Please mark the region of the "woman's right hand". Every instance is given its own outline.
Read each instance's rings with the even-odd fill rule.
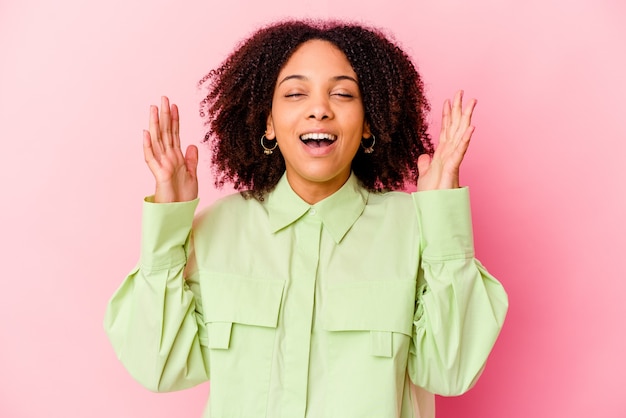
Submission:
[[[145,160],[156,180],[156,186],[154,201],[158,203],[180,202],[193,200],[197,198],[198,194],[197,167],[198,163],[198,148],[193,145],[188,146],[184,156],[181,149],[179,133],[179,113],[176,104],[170,105],[167,97],[163,96],[161,100],[160,116],[158,106],[150,105],[149,131],[143,130],[143,147]]]

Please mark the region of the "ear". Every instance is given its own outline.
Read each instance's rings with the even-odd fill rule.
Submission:
[[[364,121],[363,128],[362,137],[366,139],[370,138],[372,135],[369,124],[367,121]]]
[[[273,140],[277,137],[276,136],[273,126],[273,122],[272,113],[270,112],[268,116],[266,124],[265,137],[269,140]]]

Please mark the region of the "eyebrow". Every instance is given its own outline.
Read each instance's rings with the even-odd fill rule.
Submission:
[[[293,79],[295,79],[303,81],[309,81],[308,77],[304,76],[305,75],[293,74],[295,75],[291,75],[287,76],[281,80],[278,84],[278,86],[287,81]],[[358,81],[353,77],[348,75],[339,75],[337,76],[331,77],[330,81],[336,81],[347,80],[352,81],[356,84],[358,85]]]

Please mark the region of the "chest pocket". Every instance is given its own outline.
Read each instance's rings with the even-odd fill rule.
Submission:
[[[204,272],[201,279],[204,322],[207,327],[211,384],[211,399],[210,406],[211,416],[216,418],[239,417],[263,417],[267,408],[267,404],[276,332],[283,295],[284,281],[280,280],[248,277],[209,272]]]
[[[205,322],[207,326],[209,338],[208,347],[212,349],[229,349],[231,342],[231,337],[233,333],[233,324],[256,327],[273,328],[277,327],[284,285],[283,280],[245,278],[240,276],[209,273],[203,284],[202,295]]]
[[[403,334],[409,337],[412,335],[416,282],[411,280],[383,280],[377,281],[346,282],[334,283],[327,288],[323,314],[324,328],[328,331],[338,332],[343,331],[367,331],[370,335],[371,354],[380,357],[392,357],[394,352],[393,341],[393,333]]]

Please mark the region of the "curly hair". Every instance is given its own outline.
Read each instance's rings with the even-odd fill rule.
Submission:
[[[329,41],[344,53],[357,75],[365,113],[365,119],[376,138],[376,151],[370,154],[359,149],[352,162],[352,169],[364,188],[376,192],[401,189],[408,183],[418,181],[417,158],[424,153],[432,154],[434,150],[428,131],[427,116],[430,106],[425,96],[423,82],[411,60],[403,50],[385,36],[380,30],[346,22],[345,21],[285,21],[263,27],[237,46],[234,52],[216,69],[207,74],[199,83],[199,88],[208,83],[208,92],[200,104],[200,114],[208,128],[205,139],[211,146],[216,187],[221,187],[226,183],[232,183],[235,189],[259,199],[274,188],[285,171],[285,163],[278,147],[272,155],[265,155],[258,141],[265,129],[279,72],[300,45],[312,39]]]

